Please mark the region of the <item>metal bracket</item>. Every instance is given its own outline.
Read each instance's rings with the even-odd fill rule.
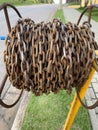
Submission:
[[[91,20],[91,19],[93,8],[98,8],[98,4],[94,4],[94,5],[87,6],[83,11],[80,16],[77,22],[77,24],[78,26],[84,14],[89,10],[88,21],[90,24]]]
[[[4,10],[5,17],[8,29],[9,33],[11,30],[11,25],[8,13],[7,8],[8,7],[12,8],[17,14],[20,18],[22,18],[21,14],[19,12],[16,7],[15,7],[12,5],[8,3],[2,3],[4,4],[0,5],[0,11],[3,10]],[[8,76],[6,73],[0,85],[0,105],[1,105],[6,108],[10,108],[17,104],[22,95],[23,91],[22,89],[21,92],[18,98],[13,104],[9,105],[6,104],[2,101],[1,96],[3,90],[8,77]],[[0,39],[2,40],[4,40],[4,38],[2,39],[2,36]]]
[[[79,100],[77,94],[75,94],[74,98],[71,104],[71,107],[68,114],[65,124],[63,130],[70,130],[71,127],[75,117],[81,105],[80,101]],[[95,71],[92,67],[92,70],[87,81],[86,82],[81,88],[80,92],[79,92],[81,99],[83,99],[85,95],[86,91],[88,88],[94,74]],[[96,51],[97,56],[98,55],[98,51]]]
[[[74,98],[71,104],[71,108],[70,109],[67,117],[66,120],[63,130],[70,130],[71,127],[77,113],[81,105],[80,101],[76,93],[74,97]],[[89,78],[86,82],[81,88],[79,92],[80,98],[83,99],[85,95],[86,91],[88,88],[94,74],[95,71],[92,67],[92,70],[89,76]],[[92,5],[87,7],[86,7],[82,13],[81,14],[78,20],[77,25],[79,25],[79,24],[81,20],[81,19],[87,10],[89,10],[88,22],[90,23],[91,19],[92,9],[94,8],[98,8],[98,5]],[[98,50],[96,50],[96,53],[98,57]]]

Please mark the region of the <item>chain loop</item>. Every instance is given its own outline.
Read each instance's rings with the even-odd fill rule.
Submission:
[[[44,93],[48,94],[51,90],[55,93],[56,93],[61,89],[66,89],[70,94],[71,92],[73,87],[77,86],[79,88],[83,85],[88,77],[92,67],[93,63],[96,58],[95,56],[94,47],[96,43],[95,41],[94,34],[91,30],[91,25],[86,22],[82,24],[84,25],[78,26],[69,22],[64,25],[60,20],[56,19],[53,20],[53,22],[45,23],[43,22],[36,24],[30,19],[19,19],[15,27],[13,27],[10,34],[8,34],[6,41],[6,49],[4,52],[4,61],[5,63],[8,76],[13,85],[14,86],[20,89],[25,89],[29,91],[31,91],[36,95],[42,95],[40,94]]]

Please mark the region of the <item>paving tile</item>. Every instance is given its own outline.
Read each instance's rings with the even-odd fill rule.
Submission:
[[[98,99],[93,99],[92,101],[93,105],[97,100]]]
[[[98,118],[98,113],[97,115],[97,120]]]
[[[91,100],[89,89],[87,89],[85,96],[86,101],[87,100]],[[92,88],[91,87],[91,89],[92,89]]]
[[[98,79],[98,74],[94,74],[93,77],[94,78]]]
[[[1,113],[0,118],[0,129],[2,130],[11,130],[11,127],[14,120],[16,114],[21,100],[15,105],[15,106],[9,109],[6,109],[2,107],[1,109],[0,107],[0,113]],[[5,102],[8,104],[10,104],[10,102],[14,101],[12,100],[9,102],[8,98],[6,101],[4,99],[4,103]],[[14,99],[14,98],[13,97],[13,99]],[[1,112],[2,111],[2,114]],[[2,123],[2,124],[1,125],[1,123]],[[1,129],[1,128],[2,128],[3,129]]]
[[[96,79],[98,83],[98,78],[96,78]]]
[[[96,96],[93,90],[93,88],[88,88],[88,89],[85,96],[86,100],[91,100],[89,101],[94,100],[96,99]]]
[[[96,93],[96,96],[98,100],[98,93]]]
[[[97,114],[96,114],[94,109],[90,110],[88,110],[89,113],[92,126],[92,130],[97,130],[98,126],[98,121]],[[92,105],[92,101],[87,101],[87,105],[89,106]]]
[[[92,83],[94,90],[94,91],[98,93],[98,83]]]
[[[95,110],[96,114],[98,114],[98,107],[96,107]]]
[[[96,99],[95,92],[94,94],[93,88],[89,88],[88,90],[90,94],[90,96],[92,99]]]
[[[92,83],[97,82],[97,79],[95,78],[94,77],[91,81]]]

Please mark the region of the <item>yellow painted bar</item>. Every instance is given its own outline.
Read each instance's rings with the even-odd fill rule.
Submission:
[[[77,94],[75,94],[73,101],[71,105],[71,107],[68,114],[65,124],[63,130],[70,130],[71,127],[75,117],[81,105],[79,100],[77,96]],[[92,67],[92,70],[88,79],[84,85],[85,86],[81,87],[80,93],[79,93],[82,100],[84,98],[87,88],[88,88],[94,74],[95,71]],[[97,56],[98,55],[98,51],[96,51]]]

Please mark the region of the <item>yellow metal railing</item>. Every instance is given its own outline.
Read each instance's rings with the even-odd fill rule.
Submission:
[[[81,105],[81,104],[77,96],[77,95],[76,93],[72,102],[71,107],[68,114],[65,124],[63,130],[70,130],[71,127],[77,113]],[[82,100],[84,98],[86,91],[88,88],[94,74],[95,71],[92,67],[92,72],[91,70],[90,75],[88,79],[84,85],[85,86],[81,87],[81,89],[79,93]],[[96,51],[97,56],[98,55],[98,51]]]

